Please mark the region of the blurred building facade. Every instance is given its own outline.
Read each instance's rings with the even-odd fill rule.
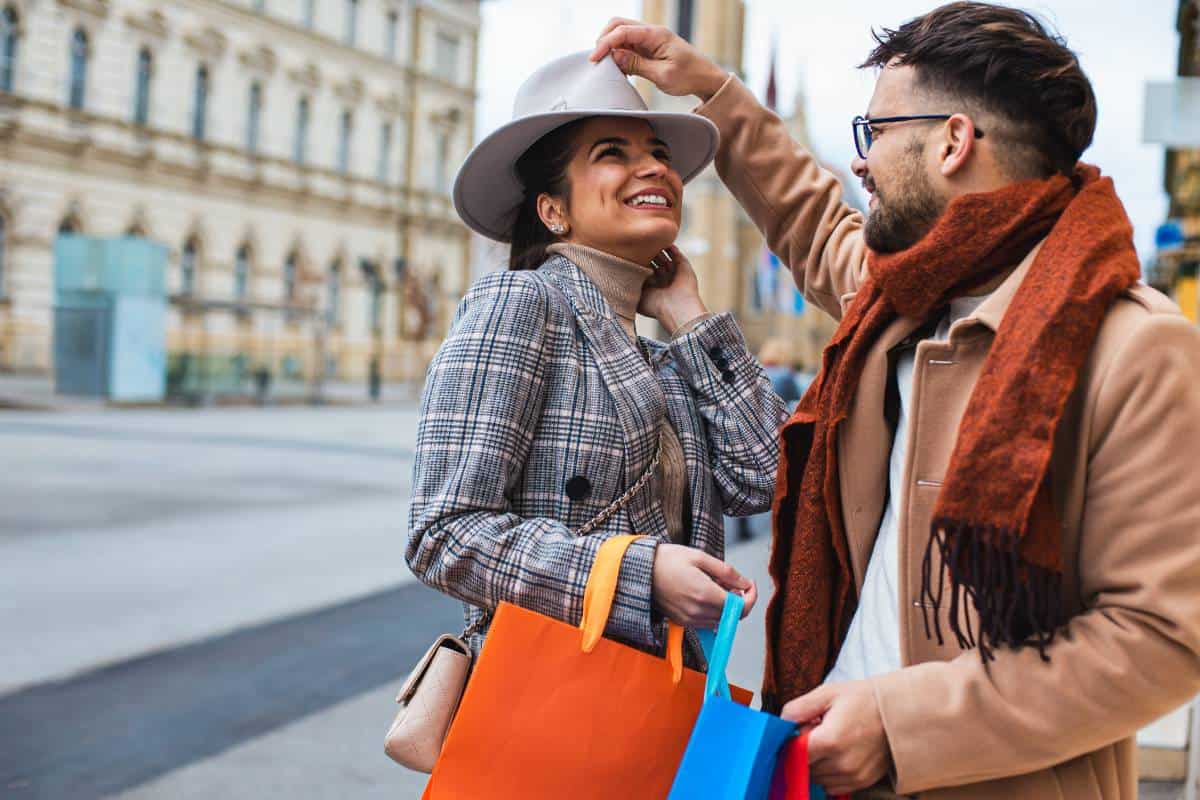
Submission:
[[[1183,244],[1158,253],[1144,272],[1147,282],[1173,297],[1194,323],[1200,315],[1197,293],[1197,274],[1200,267],[1200,149],[1168,149],[1166,156],[1165,187],[1170,200],[1169,217],[1177,221],[1182,231]],[[1178,76],[1200,77],[1200,3],[1195,0],[1179,0],[1176,24],[1180,37],[1177,71]]]
[[[173,365],[188,357],[231,372],[267,367],[277,375],[362,378],[377,364],[385,379],[419,378],[469,277],[469,237],[453,212],[448,190],[456,167],[469,149],[473,135],[479,26],[478,0],[5,0],[0,3],[0,369],[44,371],[51,367],[54,238],[60,233],[146,236],[170,247],[168,342]]]
[[[734,311],[753,351],[757,351],[769,337],[786,341],[790,360],[810,370],[819,365],[820,352],[833,329],[832,319],[811,305],[801,309],[792,300],[790,276],[784,270],[771,274],[777,267],[770,264],[763,237],[719,179],[713,166],[689,183],[685,193],[684,224],[678,244],[695,266],[706,303],[715,311]],[[726,69],[744,79],[743,54],[745,10],[744,0],[644,0],[642,18],[649,23],[669,26]],[[669,97],[657,91],[647,81],[637,81],[650,107],[684,112],[694,107],[694,98]],[[795,115],[786,121],[794,137],[807,148],[809,142],[804,116],[804,98],[798,96]],[[773,97],[767,101],[774,108]]]

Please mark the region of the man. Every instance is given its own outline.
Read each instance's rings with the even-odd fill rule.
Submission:
[[[782,124],[737,81],[667,29],[616,19],[603,31],[593,58],[612,52],[619,65],[673,95],[696,94],[722,134],[717,171],[794,274],[807,298],[840,320],[818,378],[784,430],[770,567],[777,590],[769,608],[764,705],[809,728],[813,776],[829,790],[863,797],[1131,799],[1137,796],[1134,732],[1191,697],[1200,686],[1200,335],[1167,299],[1141,284],[1131,228],[1111,181],[1078,160],[1091,141],[1097,114],[1092,88],[1072,51],[1023,11],[959,1],[882,33],[864,65],[880,69],[866,116],[856,121],[854,171],[872,197],[866,218],[842,202],[838,181],[789,139]]]

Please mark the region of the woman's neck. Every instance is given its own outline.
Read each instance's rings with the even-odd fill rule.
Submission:
[[[613,311],[620,319],[623,327],[631,338],[636,338],[635,320],[644,284],[653,273],[651,268],[628,260],[619,256],[581,244],[569,242],[560,242],[550,246],[547,251],[561,255],[579,267],[598,288]]]

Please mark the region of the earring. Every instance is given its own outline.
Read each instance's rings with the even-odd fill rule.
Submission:
[[[561,235],[565,233],[567,229],[564,225],[557,223],[550,226],[550,231],[557,235]]]

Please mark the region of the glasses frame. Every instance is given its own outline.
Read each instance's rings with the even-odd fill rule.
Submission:
[[[876,118],[872,119],[861,115],[856,116],[852,122],[852,136],[857,154],[862,159],[866,159],[873,142],[873,137],[871,131],[871,125],[920,121],[949,120],[954,114],[922,114]],[[982,138],[985,132],[976,126],[974,134],[976,138]],[[862,140],[865,144],[865,149],[860,142],[859,128],[863,129]]]

